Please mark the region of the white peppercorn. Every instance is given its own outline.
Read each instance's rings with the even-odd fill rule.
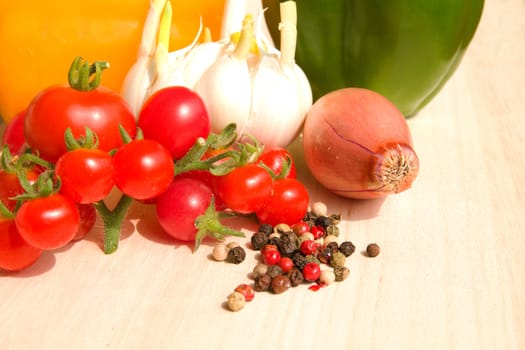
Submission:
[[[227,258],[229,250],[230,250],[226,244],[220,243],[214,246],[212,253],[213,259],[217,261],[223,261]]]
[[[227,296],[227,304],[230,310],[233,311],[238,311],[242,309],[245,305],[246,301],[244,296],[242,293],[238,292],[233,292]]]

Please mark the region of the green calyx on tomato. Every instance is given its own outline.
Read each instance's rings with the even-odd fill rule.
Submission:
[[[108,62],[104,61],[97,61],[91,64],[90,64],[81,57],[77,56],[70,67],[68,74],[68,80],[70,87],[76,90],[85,92],[95,90],[100,84],[102,71],[110,66]]]
[[[441,0],[437,1],[421,0],[297,0],[298,31],[296,61],[308,76],[315,99],[331,91],[346,87],[361,87],[373,90],[383,95],[393,102],[405,116],[413,116],[438,93],[457,68],[477,28],[485,0]],[[264,13],[273,38],[278,45],[279,0],[263,0],[263,6],[269,9]]]

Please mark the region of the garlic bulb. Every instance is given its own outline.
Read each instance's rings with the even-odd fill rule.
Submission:
[[[138,51],[138,58],[125,77],[123,84],[122,94],[124,98],[129,104],[134,115],[137,116],[143,104],[145,96],[152,83],[156,76],[156,68],[154,60],[154,56],[156,51],[156,38],[159,25],[167,0],[151,0],[150,7],[145,22],[140,45]]]
[[[281,51],[277,50],[258,25],[256,34],[249,14],[245,18],[239,41],[232,52],[227,52],[214,63],[203,75],[195,87],[205,102],[211,117],[213,131],[220,130],[230,123],[235,122],[241,135],[245,133],[251,134],[268,147],[285,147],[292,143],[301,130],[306,113],[312,104],[312,95],[309,83],[303,71],[294,62],[296,39],[296,9],[294,0],[281,3]],[[249,47],[253,42],[257,43],[256,53],[249,51]],[[265,17],[259,16],[259,22]]]

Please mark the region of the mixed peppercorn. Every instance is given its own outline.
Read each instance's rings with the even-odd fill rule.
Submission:
[[[260,260],[253,270],[253,285],[241,284],[228,296],[227,303],[230,310],[237,311],[243,308],[245,303],[252,300],[256,292],[268,291],[277,294],[283,293],[289,289],[305,283],[310,283],[313,290],[334,282],[346,280],[350,272],[346,265],[346,259],[354,253],[356,249],[355,245],[349,241],[338,242],[340,215],[328,215],[326,205],[318,202],[312,205],[311,209],[302,221],[292,226],[281,224],[274,226],[262,223],[250,238],[251,247],[255,250],[260,252]],[[220,243],[214,247],[213,254],[214,259],[218,261],[225,261],[238,264],[245,259],[246,253],[242,247],[238,245]],[[379,254],[379,246],[374,243],[367,246],[367,256],[374,257]]]

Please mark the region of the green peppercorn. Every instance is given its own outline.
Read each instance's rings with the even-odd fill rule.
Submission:
[[[341,281],[345,280],[348,276],[350,272],[350,271],[347,267],[341,266],[343,267],[334,267],[335,281]]]
[[[320,260],[316,256],[312,254],[305,255],[306,263],[311,263],[311,262],[315,263],[319,265],[321,264]]]
[[[330,265],[335,268],[336,267],[342,267],[345,265],[346,259],[345,255],[342,253],[338,251],[334,252],[333,252],[331,257],[330,260]]]
[[[333,235],[337,237],[339,236],[340,232],[338,226],[332,224],[326,227],[326,234],[329,235]]]
[[[266,274],[270,275],[270,277],[274,278],[279,275],[283,274],[283,272],[282,268],[278,265],[270,265],[267,267],[267,271]]]
[[[240,246],[238,246],[229,250],[227,256],[226,261],[231,263],[238,264],[245,260],[246,254],[245,250]]]

